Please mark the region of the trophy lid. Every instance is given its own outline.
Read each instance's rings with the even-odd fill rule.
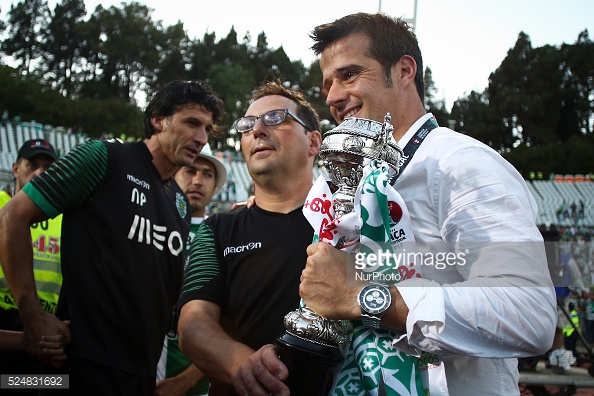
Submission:
[[[390,123],[391,117],[388,112],[383,123],[364,118],[353,117],[344,119],[342,123],[325,134],[319,154],[326,167],[333,162],[348,160],[352,164],[358,163],[362,165],[365,159],[386,161],[391,169],[391,177],[398,173],[399,163],[403,155],[403,151],[395,142],[392,137],[393,127]]]
[[[374,139],[382,132],[383,124],[379,122],[370,119],[362,118],[351,117],[343,120],[343,122],[336,127],[329,131],[327,134],[340,133],[344,133],[355,134],[365,136]]]

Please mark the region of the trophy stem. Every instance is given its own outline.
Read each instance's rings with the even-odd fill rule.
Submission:
[[[333,195],[333,205],[335,212],[335,217],[338,218],[348,213],[351,213],[354,209],[354,198],[356,191],[356,187],[351,187],[346,185],[342,185]]]
[[[289,370],[289,377],[285,382],[290,389],[291,395],[304,396],[325,396],[329,394],[344,362],[349,334],[352,330],[352,325],[350,321],[338,320],[331,320],[321,317],[305,305],[298,309],[287,314],[284,319],[286,333],[274,341],[279,356]]]
[[[289,372],[289,377],[285,380],[285,384],[289,387],[291,396],[325,396],[329,395],[333,388],[345,358],[340,348],[327,346],[315,343],[298,338],[286,332],[282,337],[276,338],[275,343],[280,358],[287,367]]]

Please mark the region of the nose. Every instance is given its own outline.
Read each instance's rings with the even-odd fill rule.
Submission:
[[[194,136],[194,138],[195,142],[199,143],[201,148],[207,143],[208,139],[208,133],[206,129],[207,128],[203,126],[199,128],[198,128]]]
[[[339,107],[341,103],[348,99],[348,94],[346,90],[337,83],[333,83],[327,91],[326,104],[331,107]]]
[[[269,134],[266,127],[261,118],[256,121],[256,122],[251,132],[252,135],[253,133],[254,139],[260,137],[260,138],[268,136]]]
[[[203,181],[202,175],[200,171],[197,171],[192,180],[192,184],[198,186],[202,186],[203,182]]]

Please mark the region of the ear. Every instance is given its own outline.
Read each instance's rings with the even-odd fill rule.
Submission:
[[[19,164],[16,162],[14,162],[12,165],[12,174],[16,180],[16,177],[17,179]]]
[[[163,131],[163,123],[165,119],[165,117],[161,116],[157,117],[152,117],[151,119],[151,123],[157,133]]]
[[[415,60],[409,55],[403,55],[400,59],[392,68],[392,75],[395,83],[399,82],[401,84],[406,87],[412,83],[414,84],[414,81],[417,70],[417,65]]]
[[[316,131],[312,131],[308,133],[309,145],[308,151],[308,155],[314,157],[319,153],[321,146],[322,142],[322,138],[320,132]]]

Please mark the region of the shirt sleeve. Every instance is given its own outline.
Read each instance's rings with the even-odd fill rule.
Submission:
[[[408,352],[428,351],[445,356],[459,354],[489,358],[504,358],[536,355],[545,352],[551,345],[556,321],[555,294],[550,278],[542,239],[534,221],[535,207],[521,177],[514,171],[506,168],[509,164],[483,149],[474,147],[462,149],[445,160],[434,177],[432,186],[441,237],[451,251],[465,251],[466,264],[457,268],[464,281],[446,284],[424,279],[402,281],[397,287],[409,309],[405,334],[395,340],[395,347]]]
[[[198,229],[191,246],[187,270],[182,289],[178,306],[180,310],[184,304],[192,300],[205,300],[217,303],[220,307],[223,305],[226,293],[225,292],[224,272],[222,270],[217,256],[214,235],[209,219],[204,221]]]
[[[107,172],[108,156],[106,144],[99,140],[89,140],[71,151],[63,158],[58,161],[43,173],[24,186],[23,190],[44,213],[52,218],[87,201],[92,196],[102,183]]]

